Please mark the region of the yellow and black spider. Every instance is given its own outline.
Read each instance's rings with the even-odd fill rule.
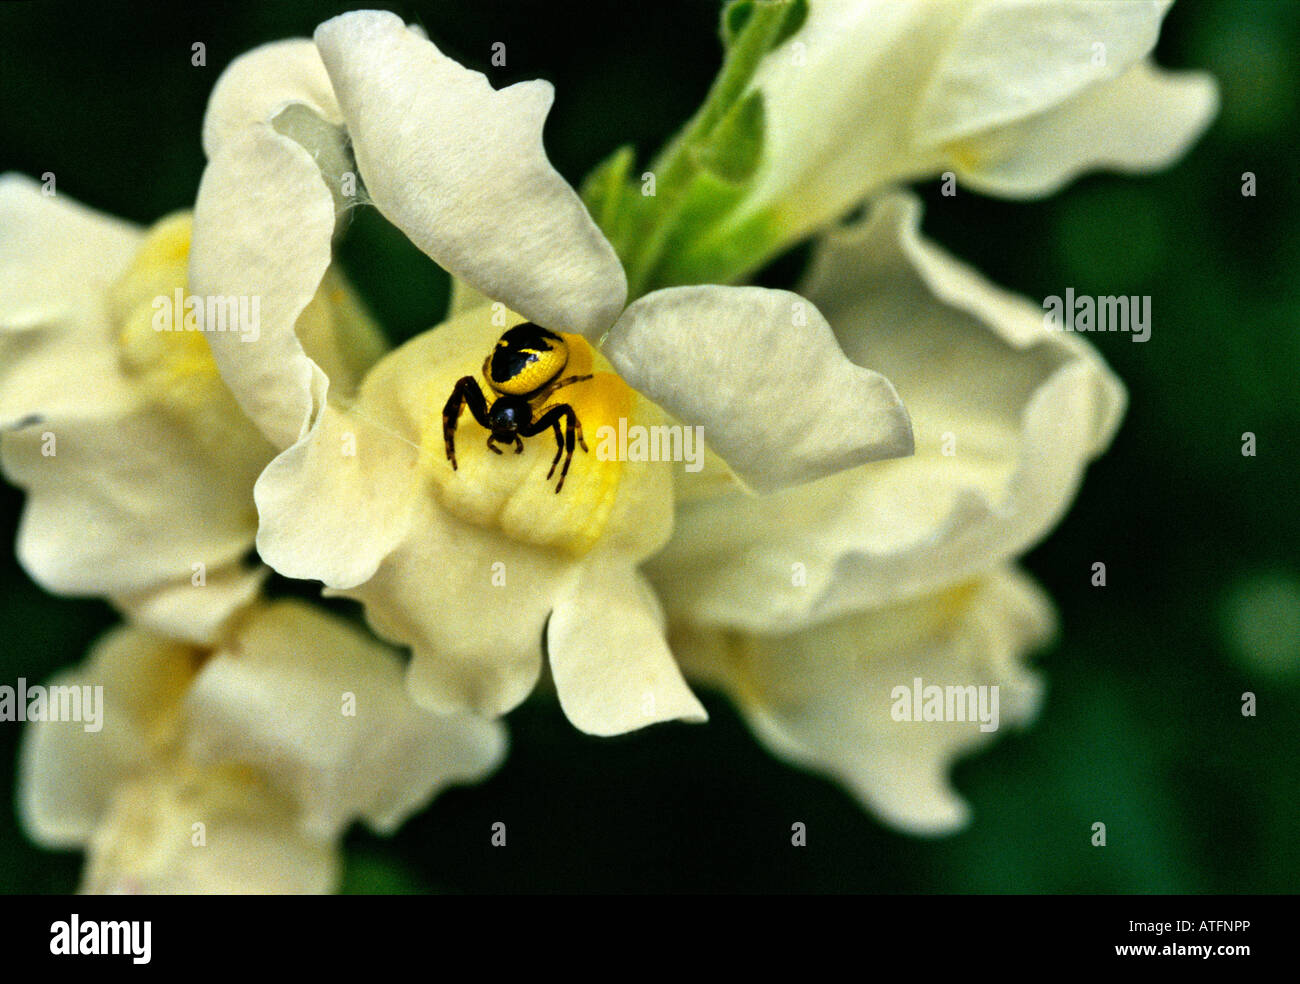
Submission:
[[[513,443],[517,454],[523,451],[522,438],[536,436],[551,427],[556,437],[557,451],[546,477],[549,482],[562,455],[566,456],[555,491],[560,493],[574,453],[575,440],[585,453],[587,449],[576,412],[567,402],[546,406],[546,401],[560,388],[593,378],[590,374],[560,377],[569,360],[568,346],[562,337],[528,321],[506,330],[484,362],[482,375],[496,396],[490,407],[473,376],[459,378],[443,410],[443,426],[447,457],[456,470],[455,433],[463,407],[467,404],[476,421],[489,432],[487,447],[498,455],[503,453],[494,442]],[[563,434],[559,424],[566,422]]]

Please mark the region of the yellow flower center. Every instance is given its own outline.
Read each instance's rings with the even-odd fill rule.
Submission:
[[[493,308],[487,304],[465,311],[405,344],[380,362],[366,378],[359,401],[351,408],[358,423],[419,448],[413,463],[421,494],[432,495],[441,509],[462,523],[499,530],[510,540],[581,556],[599,543],[643,557],[660,548],[672,530],[672,464],[623,454],[610,435],[662,422],[662,410],[630,388],[595,349],[579,335],[561,334],[569,354],[559,378],[592,375],[528,402],[526,416],[533,423],[555,406],[568,405],[580,426],[587,450],[575,440],[570,465],[561,490],[556,491],[567,454],[550,426],[519,441],[496,441],[499,453],[488,448],[489,433],[466,404],[456,418],[453,436],[457,466],[453,468],[444,439],[443,412],[461,380],[469,376],[489,417],[498,399],[525,400],[498,394],[482,375],[484,364],[505,331],[524,320],[516,316],[507,323],[493,323]],[[568,427],[560,421],[561,444]]]
[[[522,451],[503,443],[500,454],[488,449],[488,432],[466,407],[457,420],[454,437],[458,468],[453,470],[446,454],[442,413],[450,387],[430,401],[422,430],[420,462],[432,479],[440,505],[462,521],[482,526],[498,526],[513,539],[538,545],[559,547],[578,554],[588,552],[607,528],[629,463],[613,455],[602,461],[598,436],[627,425],[637,403],[644,404],[581,336],[562,334],[570,353],[563,374],[593,377],[560,389],[531,409],[534,421],[559,404],[571,407],[581,428],[586,450],[575,440],[572,458],[562,489],[555,491],[567,455],[552,427],[522,440]],[[465,372],[474,377],[489,409],[498,398],[478,373]]]
[[[169,406],[200,406],[216,398],[224,389],[206,339],[199,327],[192,296],[186,290],[192,219],[187,212],[165,218],[152,227],[129,268],[109,292],[110,313],[118,327],[122,363],[127,372],[134,374],[159,402]]]

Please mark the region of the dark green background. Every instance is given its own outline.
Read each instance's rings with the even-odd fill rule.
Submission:
[[[1207,136],[1179,166],[1154,178],[1088,177],[1046,203],[1016,204],[925,188],[928,233],[1002,283],[1034,297],[1064,292],[1153,295],[1152,341],[1093,336],[1129,388],[1132,407],[1112,451],[1092,468],[1078,506],[1026,563],[1058,600],[1064,637],[1040,658],[1051,688],[1039,725],[958,766],[955,784],[972,801],[977,821],[965,834],[935,842],[891,834],[830,784],[778,764],[757,747],[724,701],[709,697],[710,726],[667,726],[610,741],[579,735],[547,699],[534,699],[509,717],[514,747],[505,768],[487,784],[446,794],[391,841],[356,832],[349,840],[348,888],[358,891],[700,891],[1293,892],[1300,881],[1296,834],[1300,684],[1300,524],[1296,504],[1300,282],[1296,163],[1300,4],[1204,0],[1174,7],[1157,51],[1165,66],[1209,68],[1222,84],[1223,112]],[[209,87],[232,57],[261,42],[303,34],[348,4],[270,3],[177,9],[182,5],[5,4],[0,13],[0,170],[57,173],[59,192],[140,223],[191,204],[203,164],[198,132]],[[650,155],[693,111],[719,63],[714,2],[649,3],[603,0],[570,12],[551,2],[402,4],[391,8],[425,27],[444,50],[503,83],[544,76],[557,86],[546,142],[555,165],[573,182],[623,141]],[[42,678],[81,655],[115,616],[104,604],[49,597],[27,580],[5,550],[0,608],[0,682]],[[345,265],[395,340],[434,324],[445,305],[445,281],[429,261],[363,209],[345,245]],[[30,847],[12,817],[13,764],[19,725],[0,724],[0,891],[70,891],[80,858]],[[0,539],[11,545],[21,496],[3,488]],[[788,282],[799,271],[799,253],[767,273],[767,282]],[[490,823],[508,823],[509,848],[488,847]],[[489,67],[492,42],[507,43],[508,69]],[[808,824],[808,847],[790,847],[791,822]],[[1107,822],[1108,847],[1091,847],[1090,824]],[[1090,565],[1107,563],[1109,586],[1090,587]],[[192,42],[207,44],[207,68],[190,66]],[[1241,694],[1258,694],[1258,717],[1241,716]],[[1258,197],[1241,196],[1242,172],[1257,174]],[[1242,432],[1257,434],[1258,456],[1241,456]]]

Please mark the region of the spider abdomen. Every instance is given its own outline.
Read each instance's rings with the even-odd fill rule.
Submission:
[[[497,392],[511,396],[525,396],[539,390],[562,372],[568,361],[568,347],[561,336],[530,322],[526,322],[509,329],[499,339],[484,364],[483,374],[490,387]]]

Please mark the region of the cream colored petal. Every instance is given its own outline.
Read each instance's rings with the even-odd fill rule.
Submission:
[[[442,714],[469,711],[490,717],[502,715],[521,703],[536,685],[541,665],[541,639],[554,594],[571,561],[565,556],[510,541],[496,532],[450,518],[427,494],[416,498],[409,525],[420,534],[407,537],[388,555],[370,580],[352,590],[337,592],[364,602],[367,619],[381,636],[414,649],[406,683],[416,703]]]
[[[106,306],[106,291],[128,265],[142,240],[142,231],[131,224],[94,211],[71,200],[64,192],[46,197],[36,181],[11,172],[0,177],[0,428],[63,415],[105,412],[134,405],[136,397],[120,376],[114,333]]]
[[[407,535],[411,504],[417,492],[416,452],[391,430],[354,414],[327,405],[316,420],[309,438],[291,447],[269,464],[256,483],[255,494],[260,523],[257,535],[258,551],[266,562],[285,576],[321,581],[334,588],[351,588],[371,578],[385,556]]]
[[[115,797],[109,812],[91,840],[80,892],[88,894],[320,894],[336,889],[342,872],[336,844],[306,837],[297,829],[294,810],[286,800],[259,786],[251,777],[229,770],[152,776],[124,787]]]
[[[603,736],[620,734],[655,723],[679,719],[694,722],[707,721],[707,713],[686,684],[664,638],[661,610],[645,580],[628,565],[588,565],[575,574],[559,594],[546,629],[549,659],[560,703],[570,721],[583,732]]]
[[[451,294],[447,317],[451,319],[474,309],[491,303],[490,299],[464,281],[453,277],[451,285]]]
[[[672,524],[672,473],[664,463],[599,459],[597,433],[619,412],[635,422],[649,407],[613,375],[581,337],[569,336],[571,373],[597,372],[590,385],[573,385],[564,392],[587,430],[589,451],[577,453],[561,496],[546,476],[556,448],[550,431],[526,440],[522,454],[490,454],[483,429],[464,411],[457,434],[459,470],[453,470],[445,452],[442,412],[459,378],[476,376],[503,329],[481,305],[413,339],[375,365],[354,404],[326,409],[308,440],[273,463],[257,488],[262,527],[258,548],[265,560],[282,573],[323,580],[330,590],[363,601],[368,620],[383,637],[414,649],[407,685],[418,703],[441,713],[470,710],[492,717],[508,711],[528,696],[540,673],[543,629],[570,572],[588,562],[635,564],[667,541]]]
[[[617,257],[571,187],[550,165],[542,144],[542,129],[554,95],[549,83],[534,80],[494,91],[484,75],[463,68],[389,12],[356,11],[329,20],[317,29],[315,39],[345,114],[361,174],[375,206],[420,248],[451,273],[531,319],[550,328],[598,337],[614,320],[626,299],[626,280]]]
[[[323,402],[327,380],[349,393],[383,350],[382,335],[351,296],[337,271],[326,274],[336,210],[350,204],[337,183],[352,167],[340,110],[314,42],[302,39],[267,44],[240,57],[224,71],[213,92],[204,122],[204,147],[210,159],[196,208],[195,248],[191,269],[193,290],[200,295],[257,297],[260,317],[254,331],[211,336],[218,364],[244,409],[277,445],[284,448],[298,439]]]
[[[1025,656],[1051,636],[1053,625],[1051,605],[1035,584],[1008,568],[974,581],[902,604],[850,615],[791,634],[743,637],[707,631],[674,633],[674,644],[691,672],[722,686],[731,694],[760,739],[779,757],[837,780],[884,821],[910,833],[934,835],[954,832],[967,822],[970,810],[949,783],[952,763],[991,742],[997,733],[1029,723],[1036,714],[1042,684],[1024,664]],[[924,699],[926,686],[987,688],[961,694],[962,701],[975,696],[975,704],[954,703],[951,720],[914,720],[917,680]]]
[[[206,333],[220,373],[244,411],[276,447],[288,447],[304,435],[325,399],[328,381],[323,371],[308,355],[295,331],[296,322],[313,298],[330,263],[335,214],[334,199],[309,151],[263,124],[255,124],[224,140],[205,170],[196,201],[190,267],[190,290],[201,297],[242,297],[258,303],[258,319],[236,331]]]
[[[404,691],[402,665],[396,654],[336,617],[300,602],[284,601],[259,609],[203,668],[186,700],[190,750],[198,762],[239,762],[255,767],[274,788],[291,796],[300,807],[302,833],[315,838],[337,837],[352,821],[364,818],[376,831],[390,832],[447,785],[481,779],[499,764],[505,752],[505,730],[498,724],[469,716],[440,717],[418,709]]]
[[[0,434],[0,450],[5,478],[29,494],[18,532],[17,554],[28,573],[47,589],[62,594],[125,597],[218,570],[241,559],[251,549],[256,523],[249,492],[264,457],[224,448],[207,448],[166,414],[147,405],[125,416],[94,418]],[[210,600],[219,606],[222,599],[215,595]]]
[[[1162,19],[1174,0],[996,0],[970,4],[937,65],[920,101],[914,125],[917,144],[930,147],[1019,120],[1059,104],[1094,85],[1117,77],[1151,51],[1158,37]]]
[[[234,564],[205,572],[203,582],[198,584],[192,572],[184,577],[135,594],[115,595],[110,598],[115,606],[135,624],[170,637],[192,643],[211,643],[220,635],[233,615],[253,602],[258,596],[270,569],[263,566],[249,567]]]
[[[1198,139],[1218,110],[1218,95],[1215,81],[1204,73],[1162,71],[1148,61],[1139,63],[1117,78],[1090,88],[1073,99],[1038,116],[1010,125],[971,142],[956,159],[958,175],[965,183],[982,192],[1007,197],[1030,197],[1051,194],[1080,174],[1101,167],[1134,173],[1162,168],[1176,160]]]
[[[47,846],[67,847],[84,844],[104,818],[112,798],[125,782],[154,769],[176,739],[178,701],[194,672],[194,651],[141,628],[118,628],[95,643],[85,663],[48,681],[48,686],[91,688],[89,695],[60,697],[60,707],[81,708],[80,720],[44,720],[25,724],[19,765],[18,812],[27,835]]]
[[[240,413],[218,377],[204,338],[194,333],[157,331],[157,301],[171,301],[182,284],[190,239],[190,217],[181,212],[159,221],[138,243],[133,259],[108,284],[93,280],[96,260],[87,258],[95,291],[93,305],[64,325],[23,334],[24,357],[16,364],[5,393],[25,400],[28,417],[0,438],[3,473],[30,495],[19,531],[18,554],[36,580],[56,592],[111,597],[144,625],[190,639],[207,639],[256,587],[256,574],[240,571],[237,563],[251,549],[256,523],[251,501],[251,485],[272,451]],[[31,228],[48,225],[57,210],[35,211]]]
[[[354,397],[366,375],[388,349],[384,334],[336,264],[328,270],[317,294],[298,318],[296,332],[304,350],[330,381],[330,392],[341,399],[350,399]]]
[[[768,491],[805,483],[865,462],[911,454],[912,440],[908,414],[888,378],[846,359],[829,325],[813,303],[794,293],[755,287],[689,286],[656,291],[630,305],[603,343],[603,351],[629,384],[687,425],[703,426],[703,438],[753,489]]]
[[[828,316],[849,359],[887,374],[912,413],[917,452],[911,458],[865,466],[771,496],[700,499],[681,505],[674,539],[651,563],[654,581],[671,615],[680,612],[695,622],[770,631],[922,594],[988,569],[1030,547],[1057,523],[1078,491],[1086,464],[1106,448],[1122,415],[1126,397],[1119,381],[1080,336],[1047,330],[1041,308],[996,287],[919,236],[919,202],[898,195],[879,202],[867,220],[822,243],[806,292]]]
[[[957,3],[896,3],[879,0],[811,4],[801,30],[762,62],[752,84],[762,92],[765,111],[764,151],[749,200],[741,207],[742,216],[773,209],[776,221],[790,228],[786,238],[791,242],[838,218],[883,185],[925,173],[939,163],[933,154],[914,154],[912,125],[916,104],[966,10]]]
[[[333,124],[342,124],[342,115],[315,44],[307,39],[292,39],[263,45],[238,57],[222,72],[210,96],[203,124],[203,148],[209,158],[216,156],[227,142],[240,140],[248,129],[258,124],[268,124],[288,105],[299,103]]]
[[[766,122],[764,152],[752,190],[731,220],[735,228],[754,222],[781,241],[793,242],[839,218],[866,199],[891,186],[977,167],[993,149],[1015,161],[1022,154],[1013,144],[1018,134],[1028,140],[1040,168],[1063,156],[1067,164],[1082,153],[1077,132],[1032,123],[1096,88],[1105,88],[1150,53],[1171,0],[982,0],[978,2],[895,2],[890,0],[840,0],[812,4],[800,30],[762,62],[752,84],[763,93]],[[1120,153],[1114,148],[1133,131],[1124,112],[1109,126],[1099,114],[1088,120],[1106,151],[1089,163],[1106,167]],[[1197,127],[1192,120],[1158,121],[1156,130],[1189,132]],[[1161,109],[1185,109],[1164,98]]]

